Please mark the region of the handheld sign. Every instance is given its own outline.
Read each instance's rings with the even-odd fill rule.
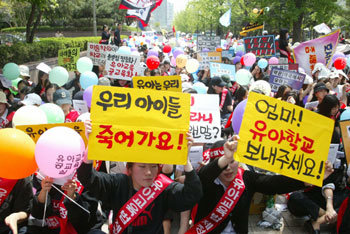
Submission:
[[[106,67],[107,75],[109,78],[125,80],[129,81],[133,78],[132,77],[140,75],[139,72],[138,68],[140,67],[140,56],[128,55],[120,54],[108,53],[106,59]]]
[[[256,55],[256,57],[264,57],[266,58],[276,56],[276,47],[275,42],[274,35],[264,35],[266,36],[249,37],[245,37],[244,40],[245,49],[246,53],[250,52]]]
[[[58,51],[58,65],[63,67],[66,68],[67,71],[75,71],[77,70],[76,65],[78,58],[79,60],[80,54],[80,48],[70,48],[66,49],[62,49]]]
[[[235,160],[244,163],[277,173],[318,186],[322,186],[325,165],[328,155],[334,124],[333,120],[295,105],[266,96],[252,92],[249,95],[239,134],[240,136],[237,152],[234,156]]]
[[[88,107],[86,101],[82,100],[73,100],[73,108],[79,112],[81,114],[83,114],[89,112]]]
[[[128,89],[115,87],[99,86],[94,86],[91,108],[92,132],[89,138],[89,151],[88,158],[96,160],[170,164],[185,164],[187,157],[187,145],[186,134],[189,128],[190,110],[190,95],[176,92],[134,89]]]
[[[285,63],[287,64],[279,64],[269,65],[269,69],[270,71],[274,68],[276,68],[284,70],[289,70],[293,71],[298,72],[299,65],[297,64],[291,64]]]
[[[271,70],[269,83],[271,84],[271,89],[273,92],[277,92],[278,88],[282,85],[287,85],[291,86],[293,90],[297,90],[298,92],[302,87],[306,76],[307,75],[292,71],[274,68]]]
[[[118,49],[118,46],[112,45],[98,44],[92,43],[88,43],[87,52],[87,57],[88,57],[92,60],[94,65],[105,65],[106,63],[106,58],[108,53],[116,53]]]
[[[234,81],[235,77],[235,65],[232,65],[220,63],[216,63],[210,62],[210,69],[211,77],[217,76],[221,77],[223,75],[227,75],[229,76],[231,81]]]
[[[73,122],[69,123],[50,124],[30,125],[24,125],[16,126],[17,129],[21,130],[29,135],[34,141],[36,143],[41,135],[46,131],[49,129],[60,126],[66,127],[70,128],[74,130],[83,138],[85,145],[87,145],[87,139],[85,135],[85,126],[83,122]]]
[[[133,85],[135,88],[144,89],[151,89],[156,90],[167,91],[182,92],[182,87],[181,76],[154,76],[148,77],[140,76],[138,77],[133,77]]]
[[[194,139],[195,143],[213,143],[221,139],[221,124],[219,104],[219,95],[199,94],[191,94],[191,103],[190,126],[190,131]]]
[[[200,69],[209,68],[210,64],[210,62],[216,62],[221,63],[221,58],[222,60],[221,53],[222,52],[201,52],[197,54],[197,59],[200,65]]]
[[[210,50],[208,51],[215,51],[217,47],[218,47],[221,45],[221,41],[220,36],[212,36],[202,35],[198,35],[197,40],[197,49],[198,51],[202,51],[205,48]]]
[[[344,145],[344,149],[346,157],[347,163],[348,164],[350,164],[350,120],[345,120],[347,121],[340,121],[341,134],[343,143]]]

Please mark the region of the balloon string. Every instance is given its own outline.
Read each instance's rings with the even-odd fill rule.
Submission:
[[[89,214],[90,214],[90,212],[75,201],[64,193],[54,185],[52,183],[52,187],[54,188],[64,196],[79,207],[83,210]],[[43,180],[44,178],[38,171],[37,173]]]
[[[44,212],[42,222],[42,227],[46,226],[45,225],[45,218],[47,206],[48,195],[48,191],[46,191],[45,200]]]

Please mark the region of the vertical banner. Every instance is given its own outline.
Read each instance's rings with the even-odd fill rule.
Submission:
[[[77,70],[76,65],[78,58],[79,60],[80,54],[80,48],[78,47],[76,48],[74,48],[62,49],[58,51],[58,65],[63,67],[66,68],[67,71],[75,71]]]
[[[322,186],[324,174],[325,163],[327,159],[334,125],[334,120],[328,118],[295,105],[266,96],[252,92],[249,95],[242,123],[238,147],[237,152],[234,157],[238,161],[244,163],[277,173],[318,186]]]
[[[209,68],[210,64],[210,62],[214,62],[221,63],[221,52],[199,52],[197,55],[197,59],[200,65],[200,69],[205,69],[206,67]]]
[[[246,37],[244,38],[244,42],[246,54],[250,52],[253,53],[258,57],[262,58],[262,57],[266,58],[276,56],[276,47],[275,42],[274,35],[266,35],[266,36]]]
[[[191,94],[191,102],[190,125],[190,131],[196,143],[213,143],[221,139],[221,124],[219,104],[219,95],[199,94]]]
[[[331,33],[313,40],[307,41],[300,44],[300,45],[293,49],[294,56],[296,61],[299,65],[299,66],[303,68],[307,74],[311,76],[313,70],[316,63],[322,63],[329,68],[332,64],[331,63],[334,52],[335,53],[338,41],[340,30]]]
[[[89,138],[89,150],[88,159],[98,160],[149,163],[174,164],[186,164],[187,156],[187,145],[186,134],[189,130],[190,108],[190,95],[177,92],[118,88],[119,87],[94,86],[91,108],[92,132]]]
[[[97,44],[93,43],[88,43],[87,52],[87,57],[88,57],[92,60],[94,65],[105,65],[106,63],[106,59],[107,53],[116,53],[118,49],[118,46],[112,45]]]
[[[346,154],[347,164],[350,164],[350,120],[345,120],[347,121],[340,121],[340,126],[341,130],[342,140],[343,141],[345,154]]]
[[[182,85],[181,76],[153,76],[149,77],[141,76],[139,77],[133,77],[133,84],[134,88],[145,89],[151,89],[156,90],[167,91],[182,92]]]
[[[125,80],[129,81],[132,80],[132,77],[140,75],[140,72],[138,68],[140,67],[140,56],[128,55],[120,54],[108,53],[106,59],[106,66],[105,70],[107,71],[107,77],[114,79],[118,79]]]
[[[269,82],[271,86],[271,90],[276,93],[278,89],[281,85],[288,85],[292,87],[292,89],[298,91],[302,88],[306,75],[293,71],[285,70],[276,68],[272,68],[270,75],[270,79]]]
[[[221,77],[223,75],[227,75],[229,76],[231,81],[234,81],[235,77],[235,65],[232,65],[220,63],[214,63],[210,62],[210,69],[211,77],[217,76]]]

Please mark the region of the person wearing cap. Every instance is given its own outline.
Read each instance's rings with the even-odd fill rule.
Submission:
[[[29,68],[29,67],[25,65],[20,65],[19,67],[20,73],[20,77],[23,79],[28,81],[28,83],[30,79]]]
[[[0,129],[3,128],[13,127],[12,126],[12,120],[15,113],[16,112],[12,111],[9,109],[10,105],[7,100],[6,96],[4,92],[0,91]]]
[[[329,93],[329,89],[327,87],[323,82],[318,82],[320,83],[315,84],[312,92],[310,92],[309,100],[310,98],[313,98],[310,100],[311,102],[315,101],[319,101],[319,103],[321,103],[324,97]],[[309,101],[308,99],[308,103]]]
[[[79,112],[73,109],[72,108],[72,101],[70,92],[64,89],[57,89],[53,95],[53,99],[54,103],[61,107],[65,115],[65,122],[75,122],[76,120],[79,116]]]
[[[38,82],[36,86],[35,87],[34,92],[40,96],[44,95],[45,91],[46,91],[46,87],[50,84],[48,73],[45,72],[41,70],[39,70],[38,75]]]
[[[304,182],[280,175],[267,175],[243,169],[239,167],[239,163],[235,160],[234,155],[236,151],[239,138],[238,136],[234,136],[231,141],[220,140],[214,143],[209,152],[210,160],[208,164],[201,168],[198,174],[202,183],[203,191],[203,196],[198,204],[196,211],[193,211],[192,216],[194,223],[192,230],[200,229],[199,222],[205,224],[204,218],[209,217],[211,218],[209,222],[213,228],[207,231],[200,232],[204,233],[248,233],[248,227],[249,209],[253,197],[256,192],[270,195],[287,193],[305,188],[306,184]],[[223,218],[217,216],[214,211],[220,205],[225,206],[225,213],[228,212],[228,215]],[[225,199],[219,203],[227,192],[231,192],[231,196],[238,200],[235,205],[230,198]],[[325,179],[332,173],[332,166],[326,162]]]
[[[40,96],[34,93],[30,93],[28,94],[23,98],[25,99],[19,102],[23,104],[24,105],[33,105],[38,107],[42,104],[42,100]]]
[[[219,77],[213,77],[210,82],[209,88],[208,90],[208,94],[218,94],[219,96],[219,104],[221,117],[222,119],[226,119],[230,116],[233,111],[232,97],[230,92],[226,89],[225,90],[226,83]]]

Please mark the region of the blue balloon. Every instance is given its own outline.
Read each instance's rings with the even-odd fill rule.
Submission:
[[[259,68],[264,69],[268,66],[268,61],[267,60],[262,58],[262,59],[259,60],[258,63]]]
[[[82,73],[80,77],[80,83],[81,87],[85,90],[89,87],[93,85],[97,85],[98,83],[98,79],[97,74],[91,71],[87,71],[87,72]]]
[[[340,116],[340,119],[341,121],[346,120],[350,120],[350,109],[345,110]]]
[[[347,66],[349,66],[350,68],[350,57],[348,57],[347,60]]]
[[[122,46],[118,49],[117,53],[120,54],[130,55],[131,53],[131,48],[127,46]]]

